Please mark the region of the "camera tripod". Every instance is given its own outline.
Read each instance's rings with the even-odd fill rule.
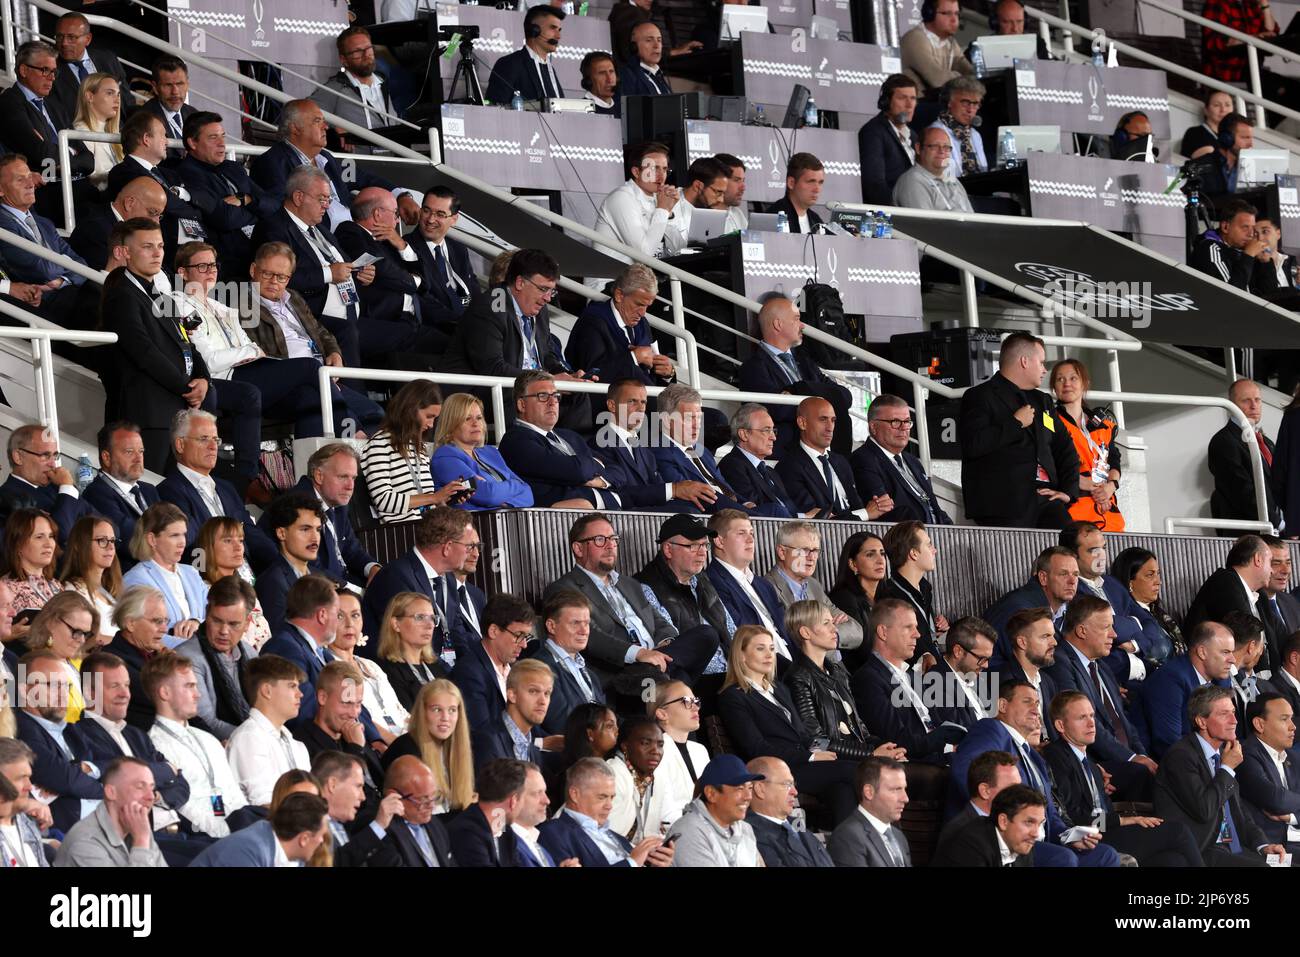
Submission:
[[[477,72],[478,62],[473,51],[473,39],[462,37],[459,47],[460,60],[458,60],[445,96],[445,102],[481,106],[485,104],[481,85]],[[456,94],[458,86],[463,84],[463,98],[458,100]]]

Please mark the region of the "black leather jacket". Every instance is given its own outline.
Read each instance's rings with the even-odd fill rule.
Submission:
[[[884,742],[870,733],[858,715],[847,670],[837,662],[826,660],[824,669],[818,667],[801,652],[795,651],[794,661],[785,678],[800,718],[814,736],[829,739],[828,749],[841,759],[860,760],[867,757]]]

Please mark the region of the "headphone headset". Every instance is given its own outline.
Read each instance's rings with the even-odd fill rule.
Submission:
[[[1002,0],[991,0],[992,5],[989,10],[988,20],[989,26],[995,35],[998,33],[998,21],[997,8]],[[1015,1],[1023,8],[1024,4],[1019,0]]]
[[[937,0],[923,0],[920,9],[921,19],[923,23],[932,23],[936,17],[937,11]]]
[[[1121,145],[1127,142],[1132,138],[1132,134],[1126,129],[1127,125],[1137,116],[1146,115],[1139,111],[1132,111],[1122,116],[1118,122],[1112,137],[1113,141],[1116,145]]]
[[[1220,123],[1217,141],[1217,145],[1223,150],[1232,150],[1235,145],[1236,135],[1236,128],[1243,120],[1236,114],[1229,114]]]
[[[903,74],[894,74],[887,78],[881,87],[877,102],[877,109],[882,112],[886,111],[890,108],[893,94],[896,90],[909,87],[916,87],[914,83]]]
[[[581,76],[580,85],[585,91],[592,92],[592,85],[591,74],[594,63],[604,59],[612,59],[611,55],[603,51],[589,51],[583,58],[580,64],[580,72]]]
[[[533,39],[541,36],[541,29],[534,18],[534,20],[525,25],[525,32],[526,38]]]
[[[524,30],[526,39],[535,39],[542,36],[542,30],[538,21],[546,16],[553,16],[560,20],[564,19],[566,15],[562,8],[557,8],[546,5],[540,5],[529,9],[524,21]],[[549,40],[549,45],[553,47],[558,46],[559,40]]]

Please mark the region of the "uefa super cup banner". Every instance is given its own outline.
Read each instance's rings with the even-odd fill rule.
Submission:
[[[335,38],[348,25],[346,4],[338,0],[168,0],[168,11],[174,19],[170,20],[170,41],[185,51],[207,58],[226,60],[249,59],[251,54],[277,64],[312,66],[337,63]]]

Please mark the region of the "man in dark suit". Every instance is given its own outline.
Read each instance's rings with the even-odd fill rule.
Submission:
[[[749,773],[764,776],[753,782],[753,798],[744,819],[754,831],[760,855],[766,867],[834,867],[835,863],[821,841],[803,827],[796,828],[792,823],[791,817],[797,804],[798,792],[789,766],[779,758],[765,756],[752,759],[746,766]]]
[[[369,171],[364,165],[348,162],[347,168],[326,148],[327,126],[319,106],[310,99],[299,99],[283,104],[280,122],[285,138],[270,147],[250,164],[251,177],[261,188],[281,203],[290,197],[289,177],[302,165],[314,166],[325,174],[329,182],[327,226],[334,228],[350,218],[349,205],[355,191],[373,186],[395,191],[393,183]],[[411,227],[418,221],[419,205],[408,192],[403,192],[396,198],[403,223]]]
[[[870,204],[893,205],[893,187],[900,176],[914,165],[917,148],[916,134],[909,127],[917,102],[918,92],[915,81],[903,74],[893,74],[883,82],[878,102],[880,112],[860,128],[858,135],[859,150],[862,166],[862,182],[863,202]]]
[[[1063,817],[1077,825],[1100,827],[1103,842],[1137,859],[1141,866],[1197,867],[1201,865],[1200,852],[1190,832],[1182,822],[1165,822],[1155,817],[1140,815],[1120,815],[1114,811],[1103,774],[1087,754],[1098,728],[1092,703],[1082,691],[1062,691],[1051,703],[1052,718],[1058,737],[1042,751],[1054,777],[1054,789]]]
[[[971,821],[988,817],[993,800],[1002,789],[1022,783],[1019,770],[1020,760],[1011,753],[993,750],[981,753],[971,761],[966,773],[967,789],[970,798],[960,812],[946,820],[939,834],[936,849],[942,848],[952,837],[964,829]]]
[[[325,799],[314,794],[298,792],[289,794],[271,815],[210,845],[191,862],[191,867],[245,868],[252,867],[305,866],[330,833],[328,805]]]
[[[59,527],[59,541],[65,543],[70,529],[78,518],[91,513],[90,507],[80,498],[69,470],[61,464],[57,438],[46,427],[34,424],[17,427],[9,436],[6,456],[12,472],[0,487],[0,519],[19,508],[36,508],[49,513]]]
[[[773,296],[765,301],[758,315],[761,342],[740,367],[739,388],[745,391],[815,396],[827,399],[835,409],[837,425],[832,445],[836,452],[846,455],[852,451],[852,429],[849,414],[851,395],[848,389],[832,381],[818,366],[803,344],[803,325],[798,311],[791,300],[783,296]],[[797,438],[795,407],[773,404],[768,410],[777,428],[774,450],[779,460]]]
[[[1246,810],[1241,800],[1235,771],[1243,761],[1243,749],[1236,736],[1236,717],[1230,691],[1208,685],[1193,692],[1187,705],[1193,731],[1177,740],[1165,753],[1155,780],[1154,809],[1163,820],[1182,822],[1192,831],[1206,866],[1267,866],[1263,855],[1286,853],[1283,844],[1271,842]]]
[[[647,837],[634,846],[625,838],[609,828],[608,819],[615,793],[615,780],[612,771],[597,757],[582,758],[567,770],[565,777],[565,804],[559,814],[540,825],[540,843],[557,862],[576,858],[582,867],[630,866],[668,867],[672,859],[672,848],[661,848],[664,839],[658,835]]]
[[[460,867],[512,867],[521,866],[517,850],[517,837],[512,827],[527,778],[528,762],[510,758],[499,758],[487,762],[479,768],[475,778],[478,801],[455,816],[448,828],[451,849]]]
[[[605,403],[608,414],[588,444],[604,466],[602,474],[617,494],[624,509],[690,513],[708,511],[718,495],[711,486],[702,480],[686,479],[666,481],[660,473],[655,452],[644,443],[643,429],[648,403],[646,386],[638,378],[624,378],[611,382]]]
[[[611,298],[604,302],[591,301],[573,327],[565,348],[565,356],[570,365],[599,375],[602,381],[611,382],[633,377],[648,386],[667,385],[677,377],[672,359],[658,352],[645,313],[657,296],[658,282],[654,272],[642,264],[630,264],[614,281]]]
[[[1068,603],[1077,595],[1079,576],[1078,559],[1071,550],[1060,546],[1052,546],[1039,554],[1035,561],[1033,575],[1027,583],[1003,595],[983,613],[982,617],[999,631],[999,639],[991,666],[994,670],[1000,670],[1013,656],[1011,637],[1007,631],[1008,621],[1018,612],[1033,608],[1046,608],[1055,629],[1059,631]]]
[[[419,261],[419,303],[423,325],[435,333],[435,351],[442,352],[448,345],[462,316],[473,300],[481,291],[470,262],[468,248],[448,235],[459,220],[460,199],[448,186],[436,185],[425,192],[420,208],[417,229],[408,240]]]
[[[504,709],[497,720],[473,730],[471,741],[477,777],[487,762],[502,758],[512,758],[541,765],[547,756],[537,743],[543,740],[540,724],[545,718],[554,682],[554,676],[549,666],[533,658],[526,658],[511,666],[506,682],[506,700]],[[546,742],[557,749],[563,745],[563,735],[555,735]]]
[[[1108,655],[1115,638],[1113,623],[1114,613],[1104,600],[1092,595],[1081,595],[1071,602],[1064,619],[1060,644],[1055,653],[1055,662],[1049,670],[1057,691],[1074,690],[1085,694],[1093,708],[1097,726],[1091,749],[1094,756],[1114,778],[1117,792],[1124,801],[1149,801],[1152,775],[1157,771],[1156,761],[1146,755],[1145,743],[1137,727],[1128,717],[1120,687],[1110,670],[1101,665]]]
[[[824,165],[815,155],[805,152],[798,152],[789,157],[786,173],[786,193],[782,199],[769,205],[768,213],[786,213],[790,233],[808,233],[821,232],[822,219],[812,208],[820,202],[821,194],[825,181]]]
[[[259,571],[272,563],[278,554],[278,549],[270,537],[256,525],[232,483],[212,475],[217,460],[217,440],[216,427],[211,415],[200,410],[178,418],[172,424],[172,448],[175,464],[167,469],[158,489],[161,499],[177,505],[190,518],[186,550],[193,547],[203,523],[219,514],[238,519],[243,525],[247,558],[254,571]],[[150,448],[146,441],[146,462]]]
[[[364,758],[349,750],[322,750],[313,754],[312,773],[320,785],[321,795],[329,805],[329,827],[332,837],[333,867],[392,867],[401,865],[400,855],[387,830],[402,808],[401,797],[391,792],[373,807],[368,807],[371,791],[377,796],[378,792],[367,783],[369,777]]]
[[[36,243],[83,266],[88,265],[58,232],[53,222],[37,213],[38,199],[31,169],[21,154],[11,154],[0,159],[0,228],[22,239]],[[78,288],[86,280],[86,276],[6,242],[3,249],[5,271],[11,282],[37,287],[41,293],[36,310],[41,317],[65,327],[74,327],[79,324],[74,314]]]
[[[346,364],[359,366],[361,362],[359,341],[362,307],[357,286],[374,282],[375,272],[373,264],[354,271],[350,262],[341,251],[341,246],[324,219],[332,188],[328,176],[315,168],[303,167],[290,174],[284,184],[285,196],[282,208],[259,222],[253,232],[252,243],[254,250],[269,242],[284,242],[294,253],[295,260],[289,288],[303,297],[313,313],[336,339]]]
[[[1257,617],[1239,612],[1233,612],[1226,616],[1223,623],[1234,635],[1234,667],[1230,679],[1239,727],[1243,729],[1243,736],[1249,731],[1250,725],[1247,716],[1248,706],[1262,694],[1276,692],[1273,683],[1257,673],[1266,654],[1266,641],[1263,626]]]
[[[151,78],[155,96],[146,102],[142,108],[162,120],[169,139],[183,140],[184,124],[197,110],[187,103],[189,88],[188,67],[180,58],[164,54],[154,61],[151,68]],[[174,147],[168,149],[167,160],[169,166],[181,161],[183,150]]]
[[[1024,680],[1034,687],[1039,696],[1041,718],[1045,729],[1051,729],[1050,704],[1056,693],[1056,686],[1049,670],[1054,663],[1058,645],[1055,628],[1050,610],[1045,607],[1023,609],[1012,614],[1005,627],[1012,649],[1012,656],[999,667],[990,664],[991,670],[997,671],[1001,680]],[[1046,737],[1052,736],[1049,730]]]
[[[508,108],[517,93],[525,102],[554,99],[565,96],[551,57],[560,45],[565,15],[564,10],[545,4],[529,8],[524,19],[525,43],[523,47],[498,59],[492,69],[485,97],[490,103]]]
[[[799,438],[783,452],[775,470],[785,485],[796,508],[802,513],[824,518],[864,521],[873,521],[894,507],[888,496],[875,496],[865,507],[853,479],[852,469],[846,457],[830,449],[838,417],[830,402],[818,397],[809,397],[799,404],[795,422]]]
[[[1272,674],[1271,681],[1276,692],[1282,694],[1291,703],[1293,713],[1300,713],[1300,632],[1293,632],[1282,644],[1280,648],[1281,667]]]
[[[902,830],[897,825],[908,802],[904,764],[891,758],[870,756],[858,765],[854,786],[859,798],[859,814],[851,815],[836,826],[829,839],[830,853],[837,867],[908,867],[912,865],[910,847]]]
[[[1294,711],[1288,699],[1275,692],[1265,692],[1253,701],[1247,710],[1251,735],[1242,743],[1243,761],[1237,770],[1243,801],[1267,838],[1274,843],[1286,845],[1289,853],[1300,851],[1296,815],[1300,813],[1300,767],[1292,750],[1295,737]]]
[[[800,517],[781,476],[765,460],[772,455],[778,432],[768,409],[759,403],[743,403],[731,419],[732,450],[718,462],[718,468],[723,477],[743,500],[771,506],[773,517]]]
[[[708,526],[713,558],[704,572],[735,626],[760,625],[777,637],[778,668],[780,675],[791,662],[798,639],[792,641],[785,631],[785,608],[774,586],[763,577],[755,574],[752,567],[755,555],[755,538],[752,523],[745,513],[735,510],[726,510],[711,516]]]
[[[294,489],[317,497],[325,516],[320,550],[312,565],[333,579],[350,581],[358,586],[368,584],[381,568],[357,537],[352,527],[349,508],[358,473],[359,458],[351,444],[335,442],[319,447],[308,460],[306,471]]]
[[[260,654],[278,656],[291,662],[303,672],[304,678],[300,684],[302,696],[297,717],[285,723],[292,730],[313,720],[319,705],[316,693],[316,681],[323,668],[336,659],[327,647],[333,640],[338,621],[338,601],[334,583],[318,575],[306,575],[296,581],[287,593],[284,624],[262,648]]]
[[[1200,588],[1188,609],[1183,626],[1185,631],[1204,621],[1221,621],[1231,610],[1259,616],[1261,593],[1268,585],[1272,576],[1272,550],[1259,535],[1248,534],[1236,539],[1225,560],[1225,567],[1215,571]]]
[[[1015,333],[1002,340],[998,371],[991,379],[968,390],[962,395],[959,434],[962,450],[962,483],[967,516],[978,524],[1017,527],[1064,528],[1071,520],[1067,507],[1078,494],[1078,457],[1063,421],[1053,411],[1049,398],[1038,390],[1045,372],[1045,349],[1041,339],[1026,333]]]
[[[545,735],[563,734],[569,715],[580,705],[588,703],[605,703],[606,697],[601,681],[587,666],[582,654],[588,645],[591,623],[591,603],[580,593],[568,589],[553,593],[543,607],[539,616],[544,632],[542,644],[535,657],[551,668],[555,678],[547,713],[539,725]]]
[[[1002,789],[992,801],[987,816],[973,816],[940,843],[931,862],[932,867],[1034,867],[1033,851],[1040,845],[1036,840],[1048,816],[1047,802],[1041,793],[1027,786],[1015,784]]]
[[[996,632],[989,624],[974,616],[967,616],[954,621],[946,637],[943,650],[936,663],[926,675],[933,674],[941,678],[941,695],[931,709],[931,717],[937,724],[949,723],[969,730],[978,721],[988,716],[992,705],[987,678],[981,680],[980,675],[985,673],[993,651]]]
[[[514,422],[499,440],[498,446],[505,463],[532,488],[534,504],[539,507],[578,508],[593,506],[598,509],[613,510],[622,508],[621,499],[604,473],[603,460],[595,455],[577,432],[557,427],[560,413],[560,393],[555,390],[555,378],[548,372],[539,369],[522,371],[514,380],[513,391],[516,416]]]
[[[402,802],[402,812],[389,823],[388,831],[405,867],[447,867],[456,866],[446,828],[432,813],[441,796],[432,771],[415,755],[405,755],[393,761],[383,783],[384,794],[398,794]]]
[[[1260,598],[1253,613],[1259,617],[1264,625],[1267,643],[1267,654],[1259,667],[1271,670],[1274,677],[1282,666],[1281,649],[1287,638],[1300,628],[1300,600],[1290,593],[1292,563],[1289,547],[1282,539],[1271,535],[1261,536],[1269,547],[1271,556],[1269,582],[1259,590]]]
[[[358,331],[363,362],[380,367],[432,371],[438,346],[434,331],[422,324],[417,276],[421,266],[414,250],[401,236],[397,202],[389,191],[376,187],[367,187],[359,192],[351,205],[352,221],[339,224],[336,234],[340,248],[348,259],[354,260],[364,255],[376,256],[374,281],[360,285],[361,319]]]
[[[288,594],[296,582],[313,571],[310,566],[319,554],[323,514],[315,497],[307,493],[294,492],[277,497],[266,510],[259,526],[278,546],[277,558],[257,574],[256,589],[263,614],[273,634],[284,629]],[[324,572],[314,572],[328,579]]]
[[[110,264],[112,251],[110,240],[115,226],[128,220],[142,218],[160,223],[169,195],[161,183],[141,170],[140,175],[126,184],[106,207],[98,206],[78,214],[77,224],[68,239],[70,245],[86,263],[111,271],[116,262]],[[165,250],[164,261],[173,256],[176,246],[176,232],[164,234]],[[90,318],[92,322],[99,316],[97,308]]]
[[[108,73],[117,80],[124,106],[128,105],[127,82],[123,68],[115,53],[101,44],[90,50],[93,36],[88,20],[81,13],[67,13],[56,21],[54,38],[58,53],[57,72],[48,98],[69,118],[75,118],[82,84],[92,73]]]
[[[125,545],[131,541],[136,522],[145,509],[161,500],[158,490],[154,485],[140,480],[144,470],[144,447],[138,426],[126,421],[109,422],[99,430],[97,437],[100,471],[84,492],[83,500],[88,509],[112,521],[118,541],[118,559],[125,571],[135,564]]]
[[[18,663],[25,671],[25,684],[21,689],[20,708],[16,709],[17,737],[26,743],[36,755],[32,764],[32,783],[56,797],[50,805],[54,826],[65,832],[82,817],[83,802],[103,800],[103,789],[98,779],[102,769],[91,763],[90,747],[78,725],[65,723],[69,677],[65,661],[51,652],[37,650],[24,655]]]
[[[1249,450],[1243,440],[1241,427],[1230,419],[1210,440],[1208,447],[1208,465],[1214,480],[1214,489],[1210,501],[1211,516],[1217,518],[1253,520],[1257,518],[1254,477]],[[1266,499],[1269,518],[1276,528],[1282,526],[1282,514],[1275,501],[1272,475],[1274,444],[1263,432],[1261,423],[1263,404],[1258,384],[1248,379],[1239,379],[1229,388],[1228,397],[1243,413],[1251,425],[1253,432],[1251,440],[1257,443],[1262,460]]]
[[[674,92],[662,68],[664,41],[660,27],[647,19],[633,27],[629,36],[630,48],[627,52],[627,61],[619,71],[618,89],[622,97],[637,95],[669,95]]]
[[[1163,761],[1165,752],[1194,729],[1186,708],[1192,694],[1198,687],[1213,684],[1231,692],[1230,672],[1234,662],[1235,640],[1230,630],[1222,624],[1205,620],[1187,632],[1188,654],[1171,659],[1147,681],[1140,700],[1146,720],[1152,755]]]
[[[873,400],[868,411],[870,439],[853,452],[850,458],[855,483],[861,496],[888,498],[894,505],[893,510],[880,516],[880,522],[915,520],[931,525],[952,525],[952,521],[935,495],[930,477],[926,474],[920,460],[906,450],[913,422],[906,401],[896,396],[882,395]]]
[[[506,710],[509,695],[504,685],[526,645],[536,638],[533,632],[535,615],[528,603],[508,593],[499,593],[490,599],[485,609],[483,619],[484,638],[459,657],[449,677],[460,689],[464,702],[462,719],[467,721],[472,731],[494,733],[502,730],[501,719]],[[544,719],[546,710],[543,706],[542,714],[534,724]]]
[[[666,23],[662,15],[663,11],[654,9],[654,0],[627,0],[613,4],[608,15],[611,34],[611,49],[616,60],[621,63],[626,62],[631,58],[635,63],[635,48],[632,43],[632,31],[639,23],[654,22],[662,31],[666,30]],[[700,40],[692,39],[669,50],[671,57],[699,50],[703,45]]]
[[[175,166],[174,175],[189,193],[191,205],[198,211],[209,242],[216,248],[222,281],[238,281],[244,278],[252,261],[254,248],[250,239],[251,230],[260,219],[272,215],[280,206],[275,197],[264,192],[249,176],[243,164],[227,158],[226,137],[220,114],[206,111],[193,113],[185,122],[186,156]]]

